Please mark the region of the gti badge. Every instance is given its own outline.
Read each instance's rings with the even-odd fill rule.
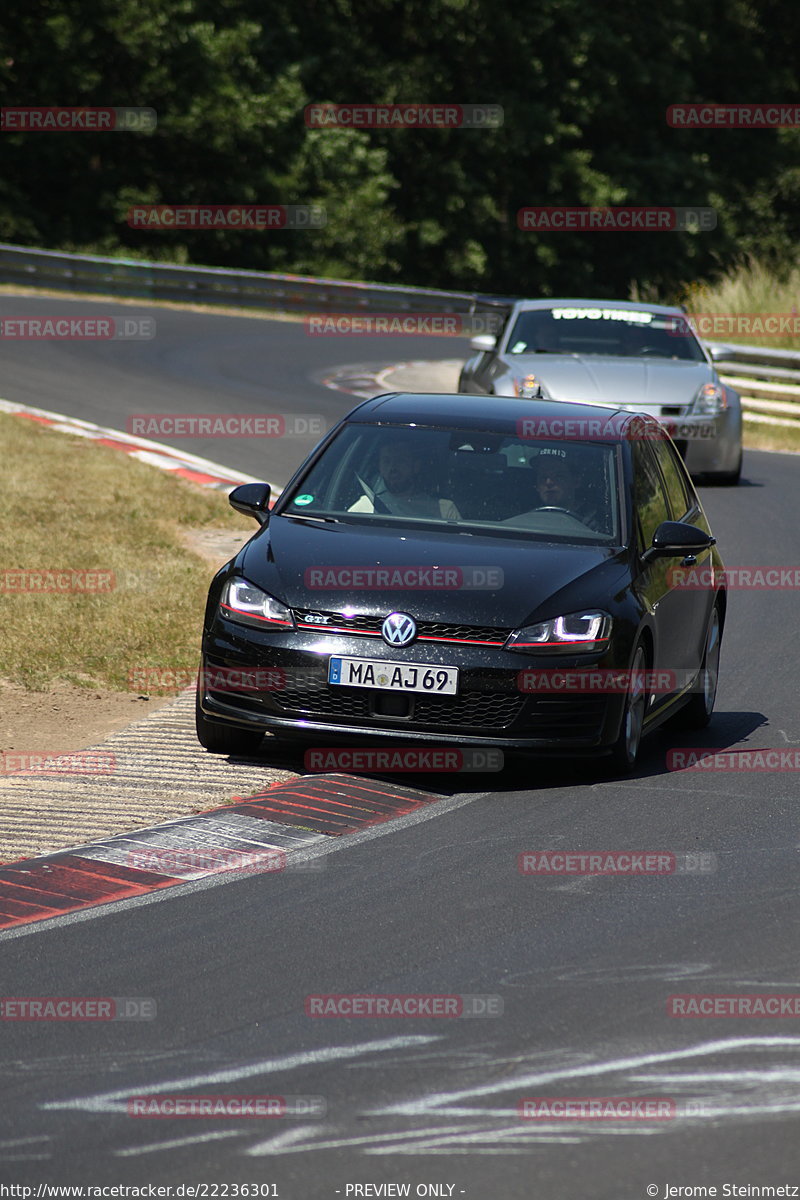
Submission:
[[[417,631],[416,623],[410,615],[400,612],[394,612],[385,619],[382,626],[382,636],[386,643],[393,646],[406,646],[416,637]]]

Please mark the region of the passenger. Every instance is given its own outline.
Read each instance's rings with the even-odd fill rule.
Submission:
[[[393,515],[454,521],[461,520],[459,511],[451,500],[436,497],[427,488],[422,475],[424,461],[419,451],[414,448],[410,441],[385,443],[380,450],[379,463],[380,476],[373,491],[360,479],[365,491],[348,510],[352,512],[387,512]]]

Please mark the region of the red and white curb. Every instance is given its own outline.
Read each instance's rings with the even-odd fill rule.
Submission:
[[[29,419],[54,430],[90,439],[108,447],[122,451],[148,464],[170,472],[200,486],[229,492],[235,487],[244,483],[263,482],[256,478],[207,459],[177,450],[159,443],[75,418],[9,401],[0,399],[0,412],[5,412]],[[270,484],[273,496],[277,495],[281,489]]]
[[[345,775],[302,776],[275,785],[265,791],[241,799],[240,803],[37,858],[0,866],[0,931],[224,873],[235,877],[292,868],[291,855],[330,838],[350,834],[416,811],[442,797],[387,782]]]

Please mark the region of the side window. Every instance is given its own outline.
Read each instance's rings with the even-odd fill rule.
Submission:
[[[668,503],[661,477],[649,442],[642,441],[634,444],[633,449],[634,479],[634,501],[641,532],[643,549],[649,547],[658,524],[671,519]]]
[[[667,441],[655,442],[653,447],[662,472],[674,520],[681,520],[695,504],[688,493],[679,467],[675,460],[675,452]]]

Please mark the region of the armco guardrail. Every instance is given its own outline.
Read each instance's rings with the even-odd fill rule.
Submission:
[[[76,292],[99,292],[127,297],[303,311],[341,311],[465,313],[508,305],[508,298],[398,286],[220,268],[185,266],[89,255],[73,255],[0,243],[0,282]]]
[[[508,307],[514,298],[420,288],[251,271],[175,265],[101,256],[68,254],[0,243],[0,283],[82,293],[96,292],[144,300],[151,299],[304,312],[383,312],[468,313]],[[724,356],[716,360],[722,378],[741,392],[746,416],[750,421],[800,427],[800,352],[726,343]],[[722,344],[708,343],[720,350]]]
[[[741,394],[744,418],[753,423],[800,429],[800,351],[745,345],[706,343],[716,351],[716,364],[722,379]]]

